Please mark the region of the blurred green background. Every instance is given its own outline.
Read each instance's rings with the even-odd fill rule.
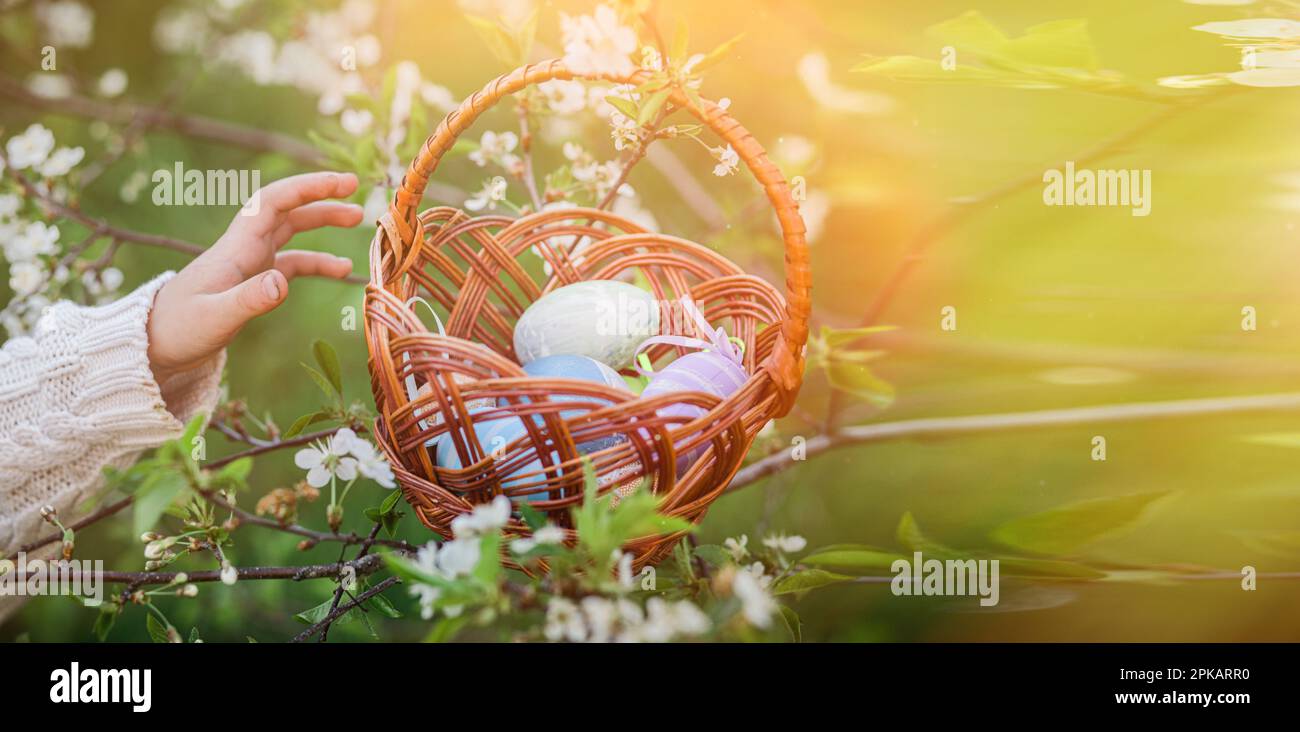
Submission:
[[[854,407],[847,419],[862,422],[1295,390],[1300,342],[1296,206],[1276,205],[1280,175],[1300,171],[1300,106],[1293,88],[1245,90],[1184,111],[1093,167],[1151,169],[1152,215],[1133,218],[1125,208],[1064,208],[1043,206],[1039,182],[976,213],[937,239],[882,321],[900,328],[877,342],[889,352],[876,371],[895,386],[896,400],[885,411]],[[848,71],[866,55],[940,56],[924,28],[975,8],[1011,36],[1041,22],[1086,18],[1102,65],[1137,80],[1235,69],[1240,54],[1194,24],[1243,17],[1243,10],[1178,2],[977,0],[914,2],[662,2],[660,17],[685,17],[700,51],[745,32],[733,57],[709,73],[702,93],[732,99],[731,111],[771,148],[796,135],[816,144],[816,160],[805,169],[810,190],[828,195],[831,207],[813,247],[815,325],[853,326],[909,246],[955,197],[974,195],[1061,164],[1160,111],[1155,103],[1070,91],[895,83]],[[1300,571],[1298,449],[1250,441],[1263,433],[1300,433],[1293,414],[1248,414],[992,433],[939,440],[883,442],[829,452],[716,501],[699,531],[702,543],[778,530],[807,536],[811,547],[844,541],[892,548],[898,519],[909,510],[928,535],[951,546],[989,549],[988,530],[1008,519],[1082,499],[1154,491],[1172,491],[1131,531],[1090,544],[1081,555],[1093,561]],[[895,598],[884,584],[826,588],[797,603],[807,641],[1207,641],[1300,640],[1300,579],[1262,579],[1253,593],[1233,579],[1189,582],[1030,583],[1003,578],[1001,606],[981,611],[970,600]],[[146,38],[162,3],[95,3],[95,43],[60,57],[87,79],[114,65],[130,73],[130,100],[156,102],[181,74],[203,68],[175,108],[306,139],[307,129],[327,129],[311,97],[284,86],[260,86],[203,60],[161,55]],[[320,401],[300,366],[319,337],[341,353],[349,398],[370,400],[362,332],[340,330],[340,309],[361,306],[361,286],[300,280],[286,305],[247,327],[229,351],[228,390],[285,425]],[[172,166],[261,169],[263,182],[304,169],[285,158],[155,132],[83,194],[82,208],[122,226],[209,243],[225,229],[234,208],[165,208],[121,202],[116,192],[132,172]],[[768,217],[749,214],[758,192],[750,178],[712,179],[708,155],[683,142],[671,148],[717,201],[731,225],[712,231],[649,164],[630,178],[663,231],[710,244],[750,270],[782,283],[779,241]],[[381,1],[375,26],[386,65],[407,58],[461,99],[502,70],[452,2]],[[166,609],[181,631],[197,625],[207,640],[284,639],[301,629],[291,616],[330,597],[330,583],[242,582],[232,588],[204,586],[200,602],[173,602]],[[94,613],[67,601],[40,600],[0,630],[0,639],[89,640]],[[296,538],[247,527],[236,534],[235,559],[239,565],[333,562],[338,548],[295,551]],[[139,567],[142,556],[125,518],[84,533],[78,552],[121,568]],[[84,120],[5,103],[0,106],[6,137],[40,120],[64,143],[98,150]],[[847,111],[814,96],[799,72],[801,58],[824,53],[834,88],[876,105],[867,113]],[[349,255],[364,275],[371,230],[302,235],[294,245]],[[186,262],[181,255],[126,246],[118,258],[130,286]],[[10,78],[23,78],[38,68],[35,39],[9,33],[0,63]],[[254,496],[302,477],[286,453],[257,460]],[[543,3],[539,43],[557,49],[557,11],[585,12],[585,3]],[[828,393],[824,378],[810,374],[799,404],[808,414],[821,415]],[[380,621],[384,640],[419,640],[423,622]],[[478,172],[455,162],[434,178],[473,191]],[[111,640],[147,640],[142,617],[120,621]],[[780,444],[814,429],[793,416],[780,423]],[[1108,370],[1064,380],[1057,368],[1104,365]],[[1092,436],[1107,437],[1108,460],[1090,460]],[[940,331],[940,309],[957,308],[958,330]],[[1241,308],[1257,308],[1259,330],[1242,332]],[[333,631],[332,639],[365,639],[355,623]],[[409,515],[401,534],[416,541],[427,534]],[[323,505],[308,507],[302,521],[323,526]],[[347,525],[364,532],[367,523],[354,502]],[[1250,537],[1291,537],[1265,552]],[[388,594],[408,613],[415,607],[400,589]]]

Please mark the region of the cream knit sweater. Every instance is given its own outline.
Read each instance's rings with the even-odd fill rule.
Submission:
[[[225,352],[161,385],[154,380],[147,358],[147,322],[157,291],[174,275],[168,271],[112,304],[86,308],[64,301],[52,306],[37,324],[31,337],[11,338],[0,351],[0,557],[10,556],[25,544],[54,529],[40,519],[41,506],[52,505],[66,523],[76,518],[77,506],[100,486],[104,467],[126,468],[145,450],[181,435],[185,423],[196,414],[212,410],[217,399]],[[0,618],[7,614],[0,604]]]

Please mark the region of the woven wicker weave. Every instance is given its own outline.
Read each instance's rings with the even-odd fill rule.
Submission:
[[[519,68],[492,81],[444,119],[411,164],[371,246],[364,320],[373,392],[378,412],[373,434],[391,462],[404,496],[424,524],[448,538],[453,518],[502,493],[531,504],[568,529],[570,507],[582,501],[582,464],[574,445],[621,433],[626,439],[589,456],[605,490],[626,489],[640,480],[659,497],[662,512],[697,522],[735,474],[758,430],[790,409],[802,379],[811,279],[803,223],[785,180],[749,132],[712,101],[697,106],[676,90],[669,102],[689,111],[735,150],[765,190],[784,232],[786,296],[701,244],[646,231],[624,218],[596,209],[571,208],[533,213],[517,218],[492,215],[473,217],[451,207],[415,210],[440,159],[478,116],[508,95],[552,79],[640,84],[645,76],[577,75],[556,59]],[[697,391],[645,400],[595,383],[527,377],[513,356],[512,326],[530,302],[555,289],[581,280],[626,278],[638,272],[664,306],[689,296],[712,324],[743,340],[747,384],[724,400]],[[497,418],[508,414],[527,415],[528,434],[492,456],[474,439],[473,420]],[[680,535],[642,537],[628,546],[639,567],[664,558]],[[465,461],[462,471],[436,467],[428,441],[451,430]],[[445,310],[446,336],[431,333],[412,308],[417,296]],[[708,413],[690,423],[659,417],[656,411],[678,400],[705,407]],[[537,246],[553,274],[536,282],[523,266]],[[676,457],[703,443],[711,447],[678,478]],[[648,351],[657,368],[688,351],[662,344]],[[689,322],[663,311],[660,322],[678,325],[680,335],[701,336]],[[528,527],[512,517],[509,532],[526,536]],[[548,400],[560,394],[585,398],[586,402]],[[567,245],[588,238],[579,257]],[[502,404],[470,415],[474,404]],[[527,467],[540,459],[543,472]]]

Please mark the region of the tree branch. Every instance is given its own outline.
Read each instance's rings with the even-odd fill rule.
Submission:
[[[77,95],[54,99],[37,96],[29,91],[19,82],[5,75],[0,75],[0,95],[22,105],[51,113],[105,121],[121,125],[129,124],[141,118],[145,127],[166,130],[189,137],[227,144],[256,151],[282,154],[309,167],[321,167],[328,162],[326,156],[312,145],[282,134],[199,116],[174,112],[163,108],[123,102],[111,103]]]
[[[805,443],[805,458],[841,447],[896,439],[943,438],[991,432],[1088,424],[1099,424],[1165,418],[1187,417],[1235,413],[1300,411],[1300,392],[1145,402],[1011,413],[916,419],[877,423],[847,427],[832,434],[814,436]],[[726,490],[735,491],[783,469],[795,461],[791,449],[783,449],[740,469]]]
[[[308,640],[317,633],[327,629],[337,619],[355,607],[358,607],[366,601],[401,581],[397,576],[390,576],[367,590],[345,604],[334,608],[325,618],[293,638],[291,642],[297,643]]]

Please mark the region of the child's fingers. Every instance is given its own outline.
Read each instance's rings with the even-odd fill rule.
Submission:
[[[260,189],[239,214],[235,224],[257,233],[268,233],[284,214],[307,204],[325,199],[346,197],[355,192],[358,186],[358,178],[353,174],[324,171],[297,175],[275,181]]]
[[[364,215],[362,207],[355,204],[332,201],[318,201],[292,210],[276,228],[270,237],[273,245],[278,248],[287,243],[295,234],[327,226],[350,228],[360,223]]]
[[[284,274],[277,270],[273,269],[248,279],[222,293],[215,295],[216,305],[212,313],[213,326],[229,338],[234,335],[247,321],[271,311],[281,303],[287,294],[288,283]]]
[[[332,201],[321,201],[299,207],[289,212],[288,219],[295,232],[302,232],[326,226],[345,227],[353,227],[360,223],[364,214],[361,205]]]
[[[315,276],[342,279],[352,271],[353,264],[349,259],[325,253],[300,250],[290,250],[278,253],[275,258],[275,269],[281,272],[288,279],[305,276]]]
[[[260,211],[269,211],[275,214],[286,213],[305,204],[329,198],[343,198],[355,192],[358,186],[358,179],[354,174],[324,171],[297,175],[275,181],[261,189]]]

